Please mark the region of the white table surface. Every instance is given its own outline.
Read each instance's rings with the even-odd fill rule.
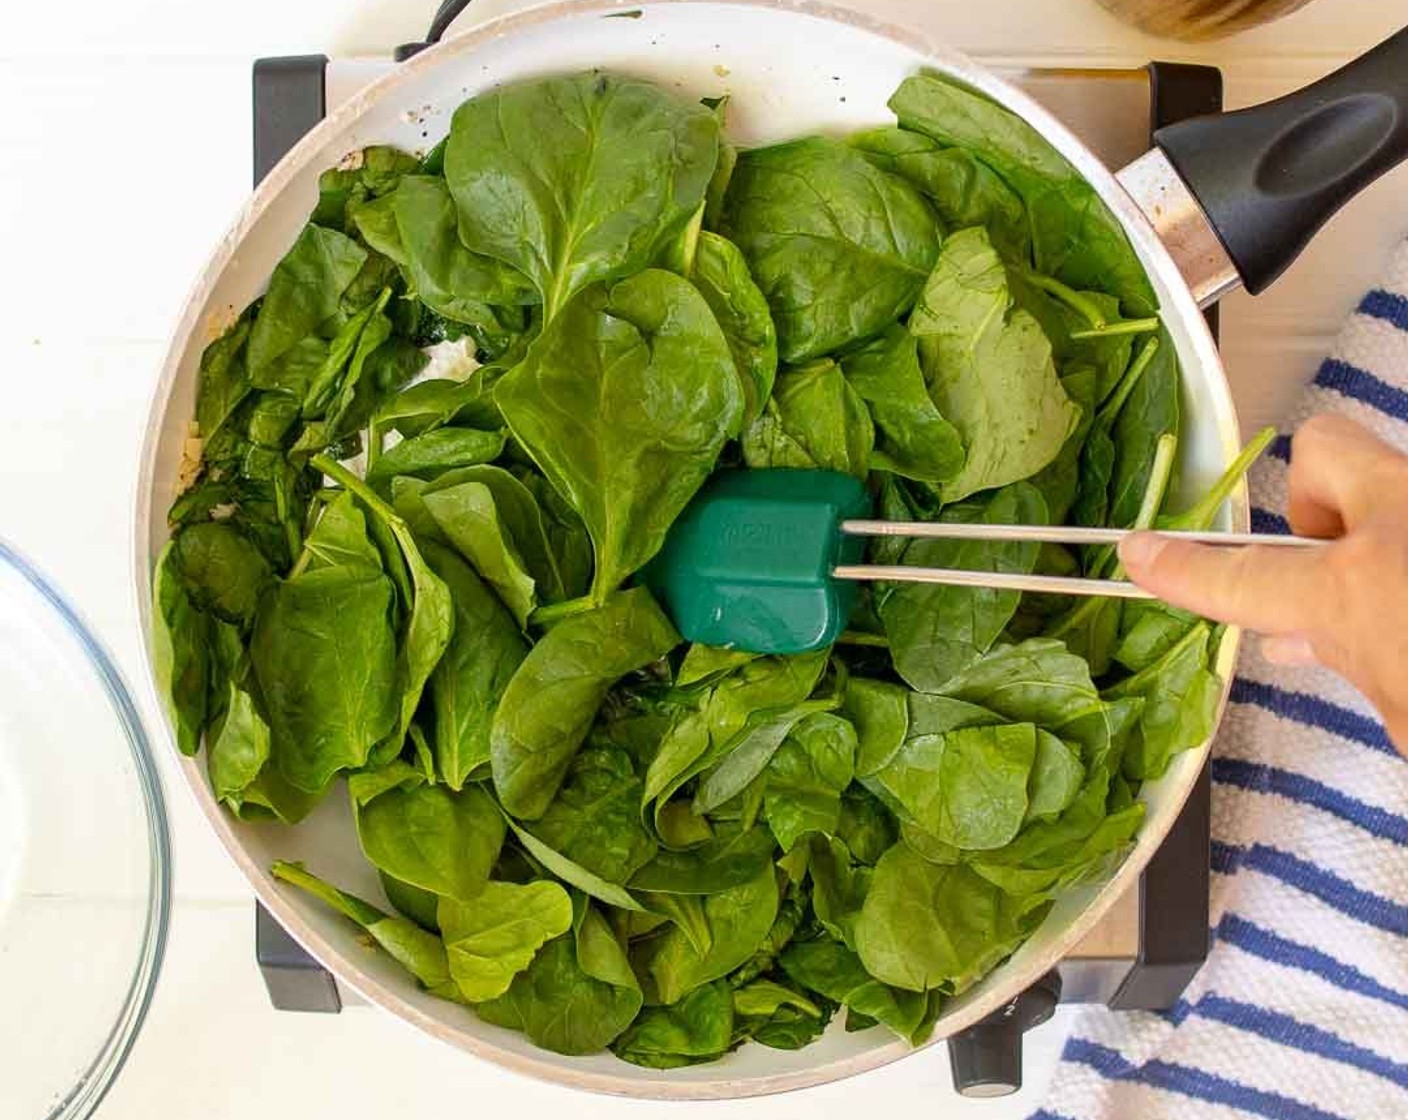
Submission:
[[[422,34],[434,0],[243,0],[236,4],[162,0],[73,0],[7,5],[0,59],[0,374],[0,534],[29,554],[77,603],[128,673],[161,753],[173,823],[178,898],[165,968],[152,1011],[127,1068],[98,1114],[104,1119],[358,1117],[438,1114],[646,1118],[661,1106],[591,1097],[524,1080],[419,1036],[398,1022],[364,1007],[325,1017],[272,1012],[253,959],[251,894],[204,828],[172,766],[142,665],[130,569],[131,510],[140,437],[168,332],[189,284],[250,186],[250,63],[257,56],[286,53],[377,54]],[[1220,44],[1194,47],[1154,40],[1123,27],[1088,0],[856,0],[892,20],[937,26],[958,46],[992,61],[1036,65],[1130,65],[1156,57],[1222,65],[1231,105],[1247,104],[1303,84],[1388,35],[1405,17],[1400,0],[1320,0],[1286,21]],[[1408,170],[1400,169],[1340,215],[1276,289],[1256,302],[1236,295],[1225,304],[1225,354],[1246,429],[1278,420],[1398,238],[1408,234]],[[953,1095],[942,1048],[846,1083],[775,1099],[687,1107],[717,1120],[896,1113],[919,1105],[935,1116],[996,1120],[1026,1115],[1038,1102],[1070,1019],[1065,1011],[1027,1041],[1027,1090],[1004,1101],[970,1104]]]

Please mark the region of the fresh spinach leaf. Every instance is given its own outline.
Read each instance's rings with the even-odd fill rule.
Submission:
[[[450,974],[465,999],[474,1003],[495,999],[508,991],[516,975],[528,967],[541,947],[571,929],[573,916],[571,899],[558,883],[543,881],[524,885],[489,881],[470,902],[441,897],[436,918],[443,935]]]
[[[642,784],[626,751],[596,747],[581,750],[572,761],[556,797],[533,826],[533,833],[555,850],[608,882],[623,884],[655,855],[657,843],[641,822],[639,811]]]
[[[447,470],[491,462],[502,453],[505,445],[505,434],[471,428],[443,427],[402,441],[382,453],[368,475],[368,480],[375,483],[400,475],[420,477],[433,477]]]
[[[262,599],[251,638],[250,652],[255,677],[265,701],[272,738],[272,756],[283,778],[298,789],[313,793],[321,791],[339,770],[363,766],[373,746],[393,731],[399,711],[396,665],[396,637],[389,618],[395,592],[386,575],[332,565],[293,576],[271,589]]]
[[[837,941],[824,939],[793,943],[782,955],[781,964],[788,977],[803,987],[844,1005],[888,1027],[914,1046],[922,1042],[927,1032],[921,1029],[926,1017],[927,1001],[922,994],[886,985],[874,979],[855,953]]]
[[[214,438],[252,389],[246,362],[246,347],[251,331],[251,316],[248,309],[227,332],[206,348],[201,358],[195,410],[197,429],[201,439],[208,442]]]
[[[876,339],[843,358],[840,365],[850,386],[867,403],[878,438],[869,462],[870,469],[885,471],[939,485],[956,475],[964,463],[965,451],[957,431],[934,406],[919,364],[917,339],[898,323]]]
[[[997,724],[956,729],[943,734],[912,735],[892,760],[869,779],[869,788],[882,791],[909,819],[940,842],[964,850],[998,849],[1013,840],[1028,814],[1027,788],[1037,750],[1038,731],[1033,724]]]
[[[712,939],[708,952],[699,955],[678,927],[673,926],[645,945],[644,969],[653,981],[660,1003],[673,1004],[698,987],[731,972],[750,958],[767,937],[777,913],[778,891],[775,872],[770,863],[761,873],[742,885],[710,894],[704,904]]]
[[[840,141],[816,137],[740,153],[725,199],[721,230],[740,247],[774,315],[782,361],[793,364],[815,358],[879,333],[911,308],[939,249],[939,229],[930,206],[908,182],[879,169]]]
[[[683,103],[653,84],[597,73],[539,79],[506,86],[469,100],[454,115],[445,161],[446,178],[459,210],[460,237],[470,250],[500,260],[528,278],[540,293],[549,324],[563,311],[574,294],[595,283],[612,281],[644,269],[671,235],[682,228],[702,202],[718,158],[719,128],[716,116],[705,107]]]
[[[1149,314],[1158,306],[1151,284],[1119,222],[1094,189],[1038,131],[1009,110],[954,81],[934,74],[920,74],[904,80],[889,102],[902,128],[925,134],[944,145],[964,149],[1000,175],[1024,201],[1029,217],[1036,268],[1076,288],[1096,288],[1118,296],[1135,314]]]
[[[630,885],[635,889],[661,894],[708,895],[740,887],[757,878],[765,867],[770,867],[776,846],[774,839],[764,826],[755,826],[750,828],[721,828],[711,840],[685,851],[662,850],[634,875]]]
[[[956,501],[975,492],[1028,478],[1054,460],[1080,420],[1080,410],[1067,396],[1055,369],[1050,341],[1027,310],[1014,309],[1006,269],[984,229],[961,230],[945,241],[908,324],[918,338],[921,358],[932,397],[940,412],[959,430],[967,453],[962,469],[942,486],[944,501]]]
[[[1028,912],[992,884],[962,864],[947,866],[932,864],[901,841],[879,861],[856,926],[857,951],[868,973],[883,983],[917,993],[938,988],[955,994],[963,991],[1013,951],[1045,914],[1040,908]]]
[[[207,717],[207,700],[210,687],[208,647],[210,622],[198,609],[176,572],[170,542],[157,561],[153,585],[152,660],[158,687],[175,729],[177,744],[182,754],[189,756],[198,753]]]
[[[334,230],[309,223],[275,269],[250,331],[247,362],[253,379],[307,337],[313,335],[339,312],[341,299],[366,262],[368,253],[350,238]]]
[[[256,545],[228,521],[210,521],[191,525],[175,537],[170,546],[169,560],[195,607],[209,612],[219,618],[247,628],[253,618],[262,595],[274,578],[269,564]]]
[[[734,993],[726,981],[720,980],[696,989],[671,1006],[647,1007],[611,1047],[616,1056],[635,1065],[655,1069],[677,1068],[717,1059],[734,1046]]]
[[[1038,729],[1035,758],[1032,766],[1028,790],[1028,803],[1025,821],[1040,819],[1054,819],[1072,803],[1083,785],[1086,775],[1079,753],[1052,733]]]
[[[513,333],[509,328],[523,324],[498,309],[536,302],[537,297],[526,277],[500,261],[471,251],[460,240],[456,204],[444,179],[435,176],[407,175],[392,194],[394,217],[414,294],[438,314],[490,336]]]
[[[930,200],[946,228],[953,230],[984,226],[1006,260],[1030,263],[1032,234],[1025,204],[1004,180],[971,152],[961,147],[941,147],[937,141],[919,132],[887,126],[852,136],[849,142],[876,166],[909,181]]]
[[[502,996],[474,1008],[484,1020],[521,1031],[538,1046],[560,1054],[597,1054],[625,1030],[641,1009],[641,990],[626,965],[624,973],[615,965],[614,954],[621,954],[620,946],[613,949],[614,935],[597,916],[588,932],[548,942]],[[602,979],[593,972],[606,972],[611,979]],[[611,960],[610,973],[602,966]]]
[[[784,852],[790,851],[800,838],[813,831],[831,837],[839,827],[842,793],[853,779],[857,740],[856,730],[847,719],[825,712],[809,715],[795,725],[769,762],[765,772],[764,813],[770,830]]]
[[[751,423],[771,395],[778,365],[777,337],[767,302],[751,275],[746,261],[737,246],[718,234],[705,230],[700,233],[689,278],[708,304],[725,336],[741,379],[745,401],[743,423]]]
[[[669,527],[712,470],[726,440],[739,431],[744,407],[741,383],[725,339],[703,298],[684,280],[664,271],[650,270],[611,286],[595,285],[580,292],[545,329],[522,363],[499,382],[494,394],[512,432],[582,518],[594,543],[596,562],[591,596],[599,603],[659,550]]]
[[[741,793],[764,772],[782,743],[802,721],[813,715],[826,712],[837,706],[836,700],[821,699],[803,702],[790,708],[760,712],[751,717],[744,731],[732,741],[715,766],[702,775],[693,805],[695,813],[701,816],[713,811]]]
[[[411,974],[423,988],[443,998],[457,1000],[462,998],[451,976],[444,946],[439,938],[408,919],[391,917],[365,901],[331,886],[305,870],[301,865],[277,860],[270,869],[274,877],[309,893],[365,930],[382,950]]]
[[[742,443],[745,460],[751,468],[788,468],[829,470],[865,478],[869,473],[875,433],[873,423],[861,397],[843,375],[840,367],[828,359],[797,368],[783,370],[778,376],[774,394],[756,420],[744,431]]]
[[[741,650],[712,647],[698,643],[692,643],[686,653],[676,677],[676,685],[682,688],[692,686],[710,686],[736,669],[757,659],[759,655]]]
[[[366,858],[381,871],[397,879],[444,897],[470,902],[486,885],[504,839],[505,823],[489,795],[474,784],[459,791],[425,783],[423,776],[406,766],[406,779],[392,789],[379,789],[377,773],[356,774],[348,781],[359,840]]]
[[[520,628],[526,628],[530,616],[538,604],[537,588],[497,502],[496,493],[481,481],[467,481],[442,489],[422,489],[420,498],[439,530],[473,566],[507,607]],[[517,485],[512,476],[502,472],[511,483]]]
[[[1147,667],[1109,689],[1105,695],[1112,699],[1143,697],[1144,703],[1137,731],[1124,756],[1123,773],[1132,780],[1148,780],[1162,776],[1175,754],[1200,745],[1212,734],[1221,693],[1221,680],[1211,668],[1216,649],[1211,625],[1199,622],[1162,656]]]

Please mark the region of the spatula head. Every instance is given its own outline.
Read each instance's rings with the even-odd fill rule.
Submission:
[[[674,524],[663,548],[645,572],[645,579],[686,639],[710,645],[769,654],[796,654],[831,644],[844,629],[856,599],[856,585],[830,576],[835,565],[858,562],[864,546],[862,539],[843,536],[838,527],[843,519],[869,516],[872,502],[862,481],[836,472],[801,470],[737,470],[713,477]]]

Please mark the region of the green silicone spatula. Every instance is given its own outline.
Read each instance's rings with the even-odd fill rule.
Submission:
[[[1118,544],[1127,530],[944,522],[892,522],[869,520],[873,502],[862,481],[850,475],[813,470],[738,470],[713,476],[674,524],[664,546],[642,575],[686,639],[704,644],[768,654],[796,654],[833,644],[845,628],[857,599],[856,580],[919,582],[994,589],[1127,598],[1152,597],[1128,581],[862,564],[866,536],[885,536],[1028,541],[1073,544]],[[1214,532],[1166,534],[1217,545],[1318,545],[1324,542],[1297,537]]]

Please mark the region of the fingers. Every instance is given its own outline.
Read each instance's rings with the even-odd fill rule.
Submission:
[[[1341,416],[1323,415],[1311,419],[1300,428],[1293,439],[1291,463],[1288,474],[1288,515],[1293,531],[1303,535],[1328,538],[1338,537],[1367,517],[1373,505],[1382,499],[1384,486],[1400,487],[1408,473],[1408,460],[1357,423]]]
[[[1153,533],[1137,533],[1123,540],[1118,553],[1132,580],[1162,600],[1213,619],[1272,634],[1316,633],[1334,609],[1336,581],[1320,550],[1286,550],[1267,547],[1221,548],[1176,540]]]

